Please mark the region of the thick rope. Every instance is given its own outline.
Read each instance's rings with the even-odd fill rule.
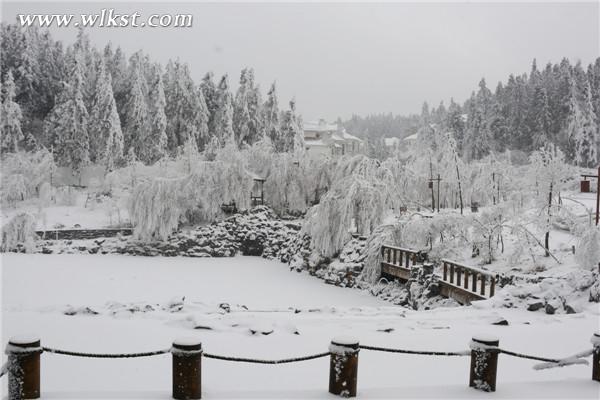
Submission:
[[[562,359],[551,359],[547,358],[528,355],[514,352],[503,349],[498,349],[497,352],[520,358],[528,359],[538,361],[549,363],[553,363],[562,364],[566,361],[575,359],[579,359],[583,358],[588,357],[593,354],[593,350],[591,351],[584,351],[572,356]]]
[[[167,349],[150,352],[135,353],[113,354],[87,353],[69,351],[43,347],[43,351],[45,352],[62,355],[72,356],[76,357],[99,358],[133,358],[154,356],[164,354],[171,353],[171,348]]]
[[[262,364],[282,364],[298,362],[316,359],[328,356],[331,354],[329,352],[325,352],[321,353],[302,357],[283,359],[277,360],[268,360],[245,358],[235,357],[218,355],[207,353],[203,353],[204,357],[214,359],[226,361],[240,362]]]
[[[358,346],[362,349],[367,350],[386,352],[394,353],[411,354],[419,355],[442,356],[466,356],[470,355],[471,351],[469,350],[465,351],[451,352],[429,351],[420,351],[400,349],[396,349],[377,347],[373,346],[362,345]]]

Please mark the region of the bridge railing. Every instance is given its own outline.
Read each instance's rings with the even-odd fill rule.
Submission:
[[[424,261],[423,258],[426,257],[425,253],[416,250],[405,248],[398,247],[387,245],[383,245],[381,249],[382,253],[382,259],[384,263],[409,269],[413,266]]]
[[[464,290],[485,298],[494,296],[495,292],[495,288],[497,281],[497,274],[474,267],[469,266],[453,261],[446,259],[442,259],[442,281],[460,288]]]

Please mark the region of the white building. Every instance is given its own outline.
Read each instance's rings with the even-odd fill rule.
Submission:
[[[363,151],[364,141],[346,132],[345,128],[337,124],[331,124],[322,119],[316,122],[309,122],[304,124],[304,137],[307,151],[312,154],[333,155],[357,154]]]

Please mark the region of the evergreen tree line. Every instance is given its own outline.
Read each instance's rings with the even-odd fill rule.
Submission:
[[[91,45],[88,36],[80,29],[75,43],[65,48],[61,42],[53,40],[49,32],[33,28],[22,29],[16,25],[2,24],[0,33],[2,57],[0,64],[2,84],[2,153],[46,148],[52,152],[58,165],[71,167],[77,170],[90,163],[102,164],[109,170],[135,160],[151,164],[167,156],[176,156],[186,149],[209,152],[230,142],[244,147],[268,137],[277,152],[287,152],[303,146],[302,119],[296,112],[294,99],[287,110],[280,110],[274,82],[264,100],[251,68],[241,70],[240,84],[235,96],[231,91],[227,75],[216,81],[212,73],[207,73],[199,84],[195,84],[187,65],[177,60],[170,60],[164,69],[140,50],[127,58],[120,47],[114,48],[110,43],[101,51]]]
[[[510,75],[506,83],[499,83],[493,92],[488,88],[485,79],[480,80],[478,89],[461,105],[452,99],[447,107],[442,101],[438,107],[430,109],[427,103],[423,103],[422,114],[405,117],[388,114],[372,115],[365,118],[354,116],[343,124],[346,128],[367,138],[371,143],[380,144],[383,137],[406,137],[432,124],[453,134],[460,154],[467,160],[480,159],[493,152],[502,152],[506,150],[519,150],[528,154],[548,143],[556,144],[565,154],[568,161],[581,167],[595,167],[600,161],[600,58],[585,68],[579,62],[573,65],[565,58],[558,64],[549,63],[542,69],[538,69],[535,59],[529,74]]]

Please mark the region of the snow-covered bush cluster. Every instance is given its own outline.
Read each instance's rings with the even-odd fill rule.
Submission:
[[[1,228],[1,233],[0,252],[16,251],[33,252],[35,248],[36,241],[38,237],[35,231],[36,221],[35,217],[27,213],[19,213]]]

